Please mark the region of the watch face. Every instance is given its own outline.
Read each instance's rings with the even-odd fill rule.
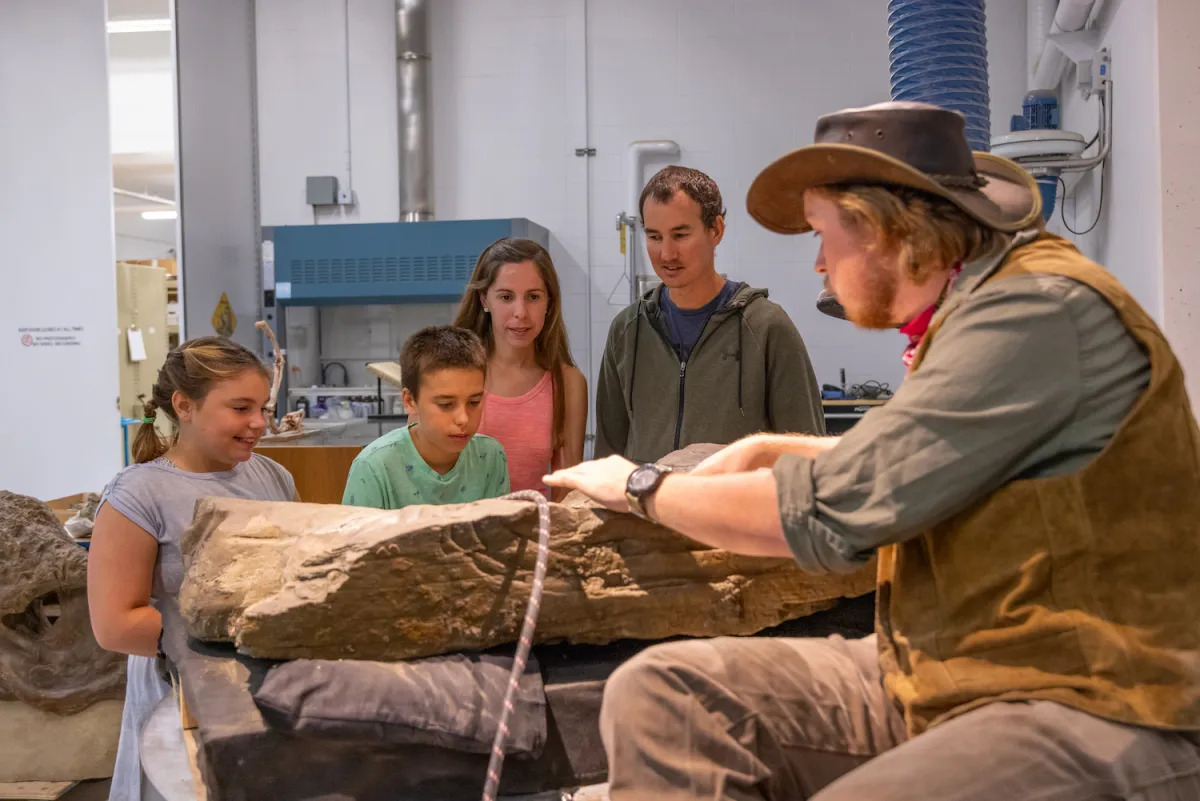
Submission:
[[[646,492],[652,489],[660,479],[660,475],[659,471],[650,466],[643,466],[636,469],[630,477],[628,484],[628,490],[635,495]]]

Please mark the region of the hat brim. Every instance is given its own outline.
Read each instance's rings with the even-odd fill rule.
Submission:
[[[1042,207],[1040,193],[1033,177],[1013,161],[987,153],[974,153],[975,169],[986,181],[980,189],[948,187],[902,161],[874,150],[856,145],[831,143],[806,146],[784,156],[761,171],[747,193],[747,210],[752,217],[769,230],[784,234],[801,234],[812,230],[805,217],[803,195],[807,189],[840,184],[881,184],[922,190],[950,201],[980,223],[1000,231],[1012,233],[1030,227],[1038,218]]]

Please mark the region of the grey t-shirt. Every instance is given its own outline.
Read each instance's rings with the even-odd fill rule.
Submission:
[[[102,505],[107,503],[158,541],[158,556],[154,570],[151,605],[178,594],[183,575],[180,541],[192,520],[196,501],[204,497],[227,497],[269,501],[291,501],[296,496],[293,477],[278,463],[255,453],[249,461],[241,463],[229,471],[214,473],[193,473],[182,471],[161,460],[129,466],[116,475],[104,491]],[[131,655],[128,659],[126,695],[117,757],[109,797],[110,801],[141,801],[140,732],[159,701],[170,691],[158,677],[153,659]]]
[[[887,404],[871,411],[830,450],[813,459],[792,455],[780,456],[774,469],[783,531],[801,567],[817,572],[849,572],[861,566],[879,546],[897,543],[958,512],[1013,480],[1066,474],[1082,468],[1105,447],[1150,381],[1150,360],[1107,301],[1090,287],[1066,277],[1040,274],[1017,276],[980,285],[999,265],[1007,250],[966,266],[945,306],[955,305],[920,364]],[[1032,238],[1022,233],[1016,244]]]
[[[213,496],[269,501],[292,501],[295,495],[294,481],[289,472],[273,460],[255,453],[248,462],[239,463],[230,471],[210,473],[193,473],[180,470],[160,459],[144,464],[131,465],[120,472],[106,488],[102,500],[154,537],[160,546],[155,569],[151,601],[177,595],[182,578],[180,539],[192,520],[196,502],[201,498]]]

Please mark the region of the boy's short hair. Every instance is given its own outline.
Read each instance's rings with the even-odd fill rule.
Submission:
[[[424,328],[411,335],[402,346],[400,358],[402,388],[408,390],[415,400],[417,396],[423,375],[433,371],[451,368],[477,369],[486,375],[487,357],[482,341],[473,331],[449,325],[439,325]]]

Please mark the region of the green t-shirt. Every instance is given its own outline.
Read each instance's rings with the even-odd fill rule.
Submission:
[[[453,468],[443,475],[433,470],[418,453],[409,432],[412,425],[390,432],[367,446],[353,461],[343,498],[343,505],[387,509],[398,509],[410,505],[463,503],[500,496],[511,492],[505,451],[498,441],[485,435],[474,435],[461,453]]]

